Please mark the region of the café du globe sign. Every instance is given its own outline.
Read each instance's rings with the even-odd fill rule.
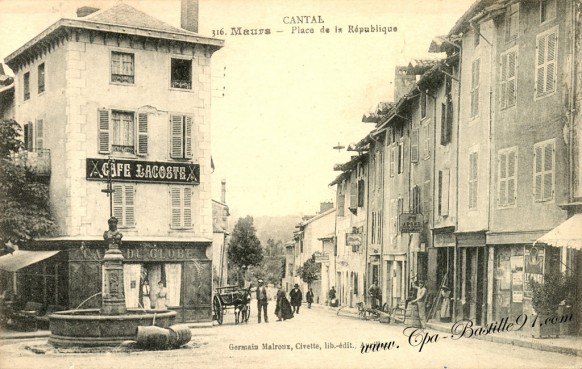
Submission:
[[[86,180],[107,180],[109,176],[116,181],[127,181],[138,182],[161,183],[186,184],[199,184],[200,174],[200,164],[172,162],[172,163],[129,160],[122,160],[116,159],[111,164],[111,170],[107,159],[102,159],[88,158],[86,161]]]

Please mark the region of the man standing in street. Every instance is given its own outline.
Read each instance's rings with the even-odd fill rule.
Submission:
[[[258,287],[256,293],[257,301],[258,319],[258,323],[261,323],[261,308],[263,311],[265,323],[268,323],[267,309],[268,303],[268,297],[266,288],[263,283],[263,280],[259,279],[258,282]]]
[[[419,318],[420,322],[422,328],[425,328],[427,320],[426,317],[426,306],[425,302],[426,298],[426,292],[427,292],[424,281],[419,281],[417,285],[413,287],[417,289],[417,297],[410,303],[416,303],[418,307]]]
[[[299,310],[302,302],[302,293],[300,289],[298,284],[295,284],[293,289],[291,290],[290,294],[291,304],[293,308],[293,313],[299,314]]]

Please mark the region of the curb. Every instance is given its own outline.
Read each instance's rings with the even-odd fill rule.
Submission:
[[[0,335],[0,340],[4,341],[8,340],[21,339],[45,338],[50,336],[50,331],[38,331],[36,332],[28,332],[16,333],[12,333],[5,335]]]
[[[579,349],[567,347],[553,345],[541,342],[535,342],[507,337],[492,335],[485,336],[476,336],[471,338],[502,344],[507,344],[520,347],[529,348],[541,351],[552,352],[571,355],[574,356],[582,356],[582,349]],[[449,331],[440,326],[432,324],[428,322],[426,327],[437,331],[450,333]]]

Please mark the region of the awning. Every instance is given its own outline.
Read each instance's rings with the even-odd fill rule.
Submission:
[[[562,223],[546,234],[536,240],[536,243],[544,243],[558,247],[569,247],[577,249],[582,249],[582,214],[576,214]]]
[[[8,254],[0,257],[0,270],[2,270],[10,272],[14,272],[20,269],[36,263],[46,259],[58,253],[60,251],[33,251],[15,250],[12,254]]]

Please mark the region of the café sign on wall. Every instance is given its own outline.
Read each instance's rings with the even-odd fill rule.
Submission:
[[[200,180],[200,164],[171,162],[157,162],[115,159],[111,161],[111,169],[107,159],[100,159],[88,158],[86,161],[86,179],[90,180],[107,181],[111,171],[111,179],[115,181],[149,182],[160,183],[189,184],[199,184]]]

